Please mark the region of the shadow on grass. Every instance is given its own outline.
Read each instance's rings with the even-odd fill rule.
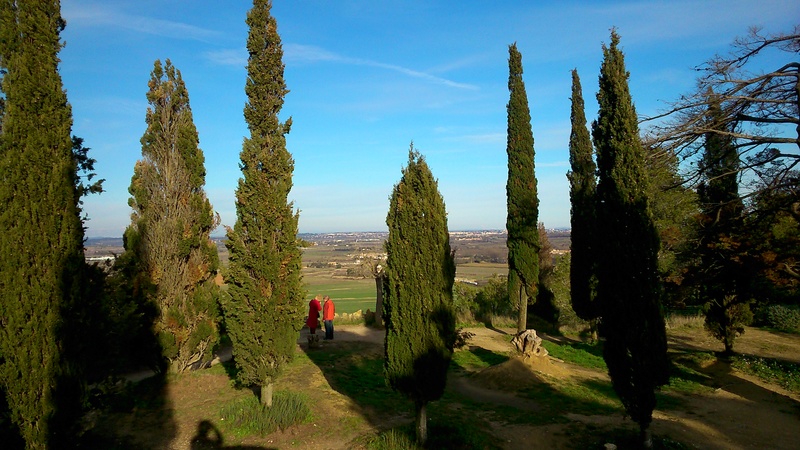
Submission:
[[[428,404],[429,442],[426,448],[500,448],[492,429],[503,424],[540,425],[571,422],[565,414],[602,415],[615,414],[622,418],[623,410],[609,383],[601,380],[588,380],[578,383],[553,379],[532,372],[514,371],[515,374],[527,374],[525,383],[517,384],[516,378],[500,375],[496,380],[504,385],[496,389],[485,386],[477,380],[479,370],[490,370],[502,365],[507,369],[509,356],[472,345],[469,350],[458,351],[464,359],[454,361],[443,398]],[[354,410],[377,429],[383,431],[377,438],[387,433],[413,436],[413,403],[386,385],[383,374],[383,346],[378,343],[346,341],[342,339],[316,348],[301,347],[311,362],[318,366],[331,388],[351,399],[356,406]],[[593,354],[601,352],[599,347],[586,344],[584,350]],[[452,370],[457,367],[465,370]]]
[[[470,346],[468,351],[487,366],[490,366],[500,364],[508,360],[510,358],[507,354],[491,351],[478,346]]]
[[[228,446],[224,445],[224,438],[214,424],[207,420],[204,420],[198,423],[197,431],[191,442],[191,450],[275,450],[277,449],[255,446]]]
[[[177,433],[177,425],[173,416],[173,407],[168,395],[168,381],[166,375],[160,374],[135,383],[128,383],[113,391],[97,393],[92,399],[95,408],[100,411],[95,426],[82,437],[78,448],[117,450],[129,450],[145,448],[170,448]]]

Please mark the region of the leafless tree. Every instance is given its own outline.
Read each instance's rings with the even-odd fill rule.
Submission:
[[[781,190],[798,186],[797,166],[800,161],[800,36],[800,24],[787,33],[765,34],[758,28],[752,28],[747,36],[734,40],[729,54],[715,56],[695,69],[700,73],[695,91],[681,97],[663,113],[644,119],[644,124],[651,123],[646,140],[649,145],[665,152],[673,152],[683,159],[688,183],[697,183],[705,176],[701,164],[697,163],[706,136],[711,133],[725,134],[733,138],[741,160],[740,174],[748,190],[744,197],[755,195],[766,190]],[[721,114],[713,118],[708,112],[713,102],[720,102]]]

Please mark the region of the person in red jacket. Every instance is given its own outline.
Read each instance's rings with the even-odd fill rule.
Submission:
[[[333,302],[327,294],[324,298],[323,311],[323,318],[325,330],[325,340],[333,340],[334,328],[335,306]]]
[[[316,330],[319,326],[319,315],[322,308],[320,302],[320,295],[318,295],[309,302],[309,313],[307,319],[306,324],[309,328],[311,334],[316,334]]]

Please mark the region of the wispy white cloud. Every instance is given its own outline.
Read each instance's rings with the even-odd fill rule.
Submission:
[[[105,5],[91,4],[75,4],[71,2],[62,6],[62,14],[68,23],[91,27],[113,27],[117,29],[123,29],[135,32],[171,38],[206,42],[210,42],[222,35],[220,32],[184,23],[145,16],[130,14],[115,10]]]
[[[453,138],[452,140],[456,141],[476,143],[487,144],[501,144],[505,145],[507,138],[506,132],[499,132],[497,133],[492,133],[474,134],[458,136]]]
[[[343,64],[363,66],[379,68],[397,72],[411,77],[425,80],[431,82],[461,89],[478,90],[477,86],[465,83],[461,83],[420,71],[393,64],[384,63],[367,59],[355,58],[345,56],[314,46],[298,44],[286,44],[284,47],[284,53],[286,64],[295,63],[301,64],[306,63],[331,62]]]
[[[231,66],[242,67],[246,66],[248,58],[247,51],[243,48],[239,49],[225,49],[205,52],[204,57],[214,64],[226,66]]]

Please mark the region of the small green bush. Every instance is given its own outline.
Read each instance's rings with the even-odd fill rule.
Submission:
[[[767,326],[785,332],[800,332],[800,308],[781,305],[771,305],[767,307],[766,316]]]
[[[257,434],[263,436],[270,434],[278,430],[283,430],[293,425],[305,422],[310,419],[311,413],[306,395],[287,391],[274,392],[272,408],[265,408],[256,397],[250,396],[234,400],[223,406],[221,412],[221,418],[228,428],[240,437],[253,435]]]

